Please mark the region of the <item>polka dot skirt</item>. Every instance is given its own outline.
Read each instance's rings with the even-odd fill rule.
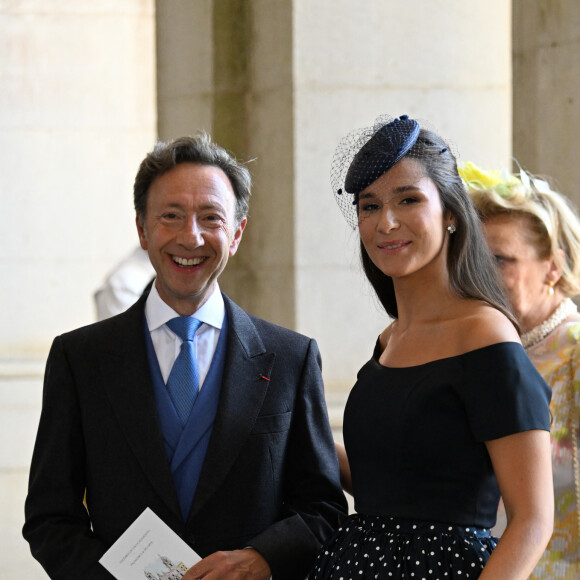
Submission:
[[[343,526],[336,531],[319,554],[314,567],[309,576],[309,580],[347,580],[368,579],[391,580],[396,579],[419,580],[452,579],[457,580],[472,580],[479,577],[484,566],[497,543],[497,539],[491,536],[489,530],[426,522],[413,522],[378,516],[356,514],[349,517]]]

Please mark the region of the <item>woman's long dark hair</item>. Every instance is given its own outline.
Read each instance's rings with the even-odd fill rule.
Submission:
[[[512,312],[497,271],[493,257],[487,245],[478,215],[459,175],[455,158],[444,141],[432,131],[421,129],[417,142],[405,157],[410,157],[421,164],[426,174],[434,183],[438,189],[444,214],[449,213],[455,218],[456,230],[449,240],[447,262],[451,286],[459,296],[483,301],[502,312],[511,320],[515,327],[519,329],[516,319]],[[361,241],[361,259],[364,271],[386,312],[393,318],[398,318],[398,311],[392,278],[381,272],[370,259]]]

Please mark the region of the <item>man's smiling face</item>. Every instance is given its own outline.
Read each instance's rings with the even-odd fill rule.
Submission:
[[[238,225],[235,220],[236,199],[230,181],[224,172],[218,167],[191,163],[182,163],[155,179],[149,188],[145,217],[141,220],[137,218],[137,227],[142,248],[148,251],[151,262],[157,273],[156,287],[162,299],[181,315],[191,315],[206,301],[213,291],[218,277],[226,266],[228,260],[237,250],[246,222],[245,218]]]

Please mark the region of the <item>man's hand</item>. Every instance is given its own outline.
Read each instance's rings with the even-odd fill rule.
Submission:
[[[259,552],[253,549],[249,548],[240,550],[216,552],[205,558],[189,569],[182,580],[195,580],[199,579],[210,580],[268,580],[271,576],[271,571],[269,565]]]

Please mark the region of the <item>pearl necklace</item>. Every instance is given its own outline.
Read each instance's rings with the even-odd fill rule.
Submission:
[[[549,318],[539,325],[535,327],[521,336],[521,341],[524,348],[527,349],[535,345],[541,341],[569,316],[577,312],[577,307],[573,301],[569,298],[567,298],[562,301],[558,307]]]

